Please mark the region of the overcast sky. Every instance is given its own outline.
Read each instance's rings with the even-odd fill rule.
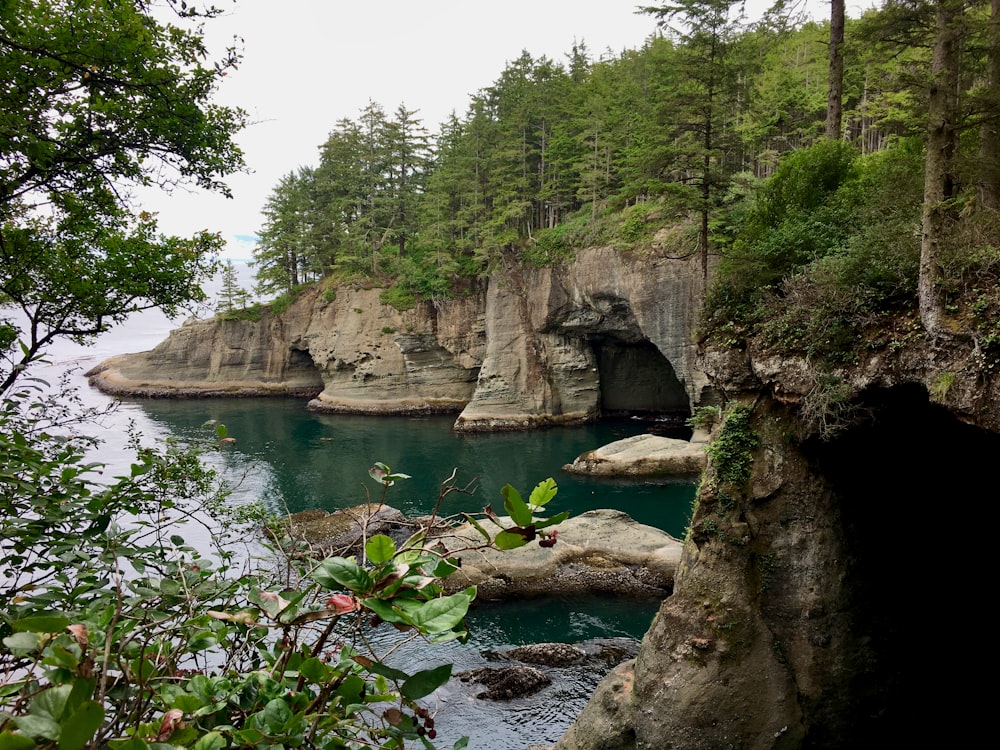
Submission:
[[[261,225],[260,209],[280,177],[300,166],[318,164],[318,149],[340,118],[355,119],[370,100],[380,103],[390,115],[402,103],[417,113],[431,134],[453,110],[462,118],[473,93],[494,83],[507,63],[524,51],[563,62],[575,41],[584,41],[593,58],[640,47],[656,29],[653,17],[635,14],[636,0],[505,0],[486,3],[479,0],[236,0],[214,0],[227,14],[205,23],[206,41],[219,54],[235,36],[241,38],[244,62],[222,82],[216,101],[244,108],[250,115],[251,125],[237,137],[252,173],[231,176],[232,200],[201,192],[177,191],[170,196],[143,193],[143,207],[159,212],[161,231],[185,236],[202,229],[221,232],[227,241],[226,258],[249,258],[253,237]],[[826,0],[809,0],[820,17],[829,12]],[[749,0],[748,8],[765,6],[768,0]]]

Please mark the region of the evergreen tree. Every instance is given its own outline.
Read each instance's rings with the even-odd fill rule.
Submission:
[[[244,309],[250,304],[250,293],[240,285],[235,263],[231,260],[227,260],[222,266],[221,277],[221,285],[216,312],[223,313]]]
[[[710,234],[710,217],[717,197],[727,184],[726,151],[733,141],[736,92],[740,82],[738,57],[732,54],[743,19],[743,3],[735,0],[680,0],[676,3],[645,9],[680,41],[678,61],[682,75],[672,93],[677,148],[674,175],[675,181],[693,186],[697,195],[694,205],[700,217],[699,244],[703,274],[707,281]]]
[[[302,167],[297,171],[287,173],[273,190],[263,209],[264,225],[259,232],[259,241],[254,250],[254,262],[259,293],[264,294],[290,293],[299,285],[322,275],[313,248],[313,210],[312,192],[314,181],[314,169]]]

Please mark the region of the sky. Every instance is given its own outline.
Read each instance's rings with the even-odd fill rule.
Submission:
[[[637,48],[657,29],[653,17],[636,14],[637,0],[506,0],[488,3],[477,0],[235,0],[213,0],[225,15],[205,22],[205,41],[217,57],[236,38],[244,54],[240,68],[226,76],[215,98],[218,103],[242,107],[249,115],[250,125],[236,137],[251,171],[228,178],[233,198],[182,188],[168,195],[148,190],[138,194],[144,208],[157,212],[162,232],[186,236],[203,229],[222,234],[227,243],[223,258],[250,259],[255,235],[262,225],[261,209],[281,176],[300,167],[317,165],[320,146],[341,118],[355,119],[370,100],[381,104],[389,115],[401,104],[417,113],[432,135],[453,110],[462,118],[474,93],[493,84],[508,62],[523,52],[563,62],[575,42],[584,42],[593,58]],[[828,2],[809,0],[819,18],[828,14]],[[748,0],[748,10],[765,5],[768,0]]]

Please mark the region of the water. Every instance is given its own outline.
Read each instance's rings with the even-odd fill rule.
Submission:
[[[443,482],[457,469],[455,483],[465,488],[472,481],[474,494],[450,493],[441,504],[440,515],[480,511],[486,503],[502,509],[501,488],[508,482],[526,496],[536,483],[552,476],[560,490],[548,507],[555,512],[567,510],[574,514],[597,508],[617,508],[643,523],[656,526],[682,538],[690,513],[694,487],[690,481],[652,482],[601,480],[563,473],[561,467],[582,452],[621,438],[647,431],[642,423],[626,420],[589,426],[494,434],[459,434],[452,431],[453,417],[375,417],[323,414],[308,411],[301,399],[260,399],[172,401],[154,400],[134,403],[159,432],[196,439],[207,432],[203,426],[208,419],[224,424],[236,443],[226,448],[223,461],[232,477],[246,477],[236,489],[237,496],[259,499],[276,514],[316,508],[334,510],[381,498],[381,487],[368,477],[368,469],[376,460],[412,477],[389,488],[385,501],[410,517],[431,513]]]
[[[457,468],[456,483],[463,486],[473,482],[474,494],[450,494],[442,503],[441,514],[481,510],[488,502],[501,509],[500,487],[509,482],[526,495],[535,484],[551,475],[560,489],[550,506],[552,513],[568,510],[574,514],[605,506],[622,510],[640,522],[656,526],[680,538],[685,534],[695,490],[691,482],[671,481],[660,483],[592,479],[563,473],[560,468],[582,452],[621,438],[647,431],[644,423],[626,420],[579,427],[508,433],[460,435],[451,430],[453,417],[363,417],[310,413],[300,399],[226,400],[122,400],[116,412],[88,430],[105,440],[96,457],[109,465],[109,474],[124,470],[128,463],[126,428],[131,422],[149,441],[174,436],[191,439],[207,437],[206,420],[223,422],[236,441],[212,459],[225,476],[237,483],[234,500],[260,500],[276,512],[321,508],[332,510],[379,498],[379,488],[366,474],[374,460],[413,477],[390,488],[386,501],[410,516],[431,512],[442,482]],[[472,638],[468,644],[410,645],[393,655],[395,667],[414,670],[452,661],[456,672],[488,664],[483,652],[548,641],[577,643],[595,638],[627,638],[633,645],[649,626],[659,602],[589,597],[558,598],[477,606],[468,617]],[[531,698],[495,703],[474,699],[482,687],[452,680],[428,701],[438,712],[438,747],[449,747],[460,735],[470,735],[470,747],[488,750],[521,750],[533,743],[552,743],[564,732],[608,667],[587,666],[552,670],[555,683]],[[112,355],[151,348],[182,322],[148,311],[105,335],[88,348],[61,341],[34,374],[53,381],[66,371],[87,405],[101,407],[113,400],[88,386],[81,373]]]

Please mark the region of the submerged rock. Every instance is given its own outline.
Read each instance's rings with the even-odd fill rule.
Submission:
[[[487,652],[486,657],[492,660],[508,659],[525,663],[559,667],[578,663],[587,658],[587,653],[582,648],[566,643],[540,643],[528,644],[500,652]]]
[[[551,678],[537,668],[521,665],[510,665],[501,667],[482,667],[455,675],[463,682],[472,682],[485,685],[488,689],[477,694],[476,698],[488,700],[509,700],[526,697],[535,694],[552,683]]]

